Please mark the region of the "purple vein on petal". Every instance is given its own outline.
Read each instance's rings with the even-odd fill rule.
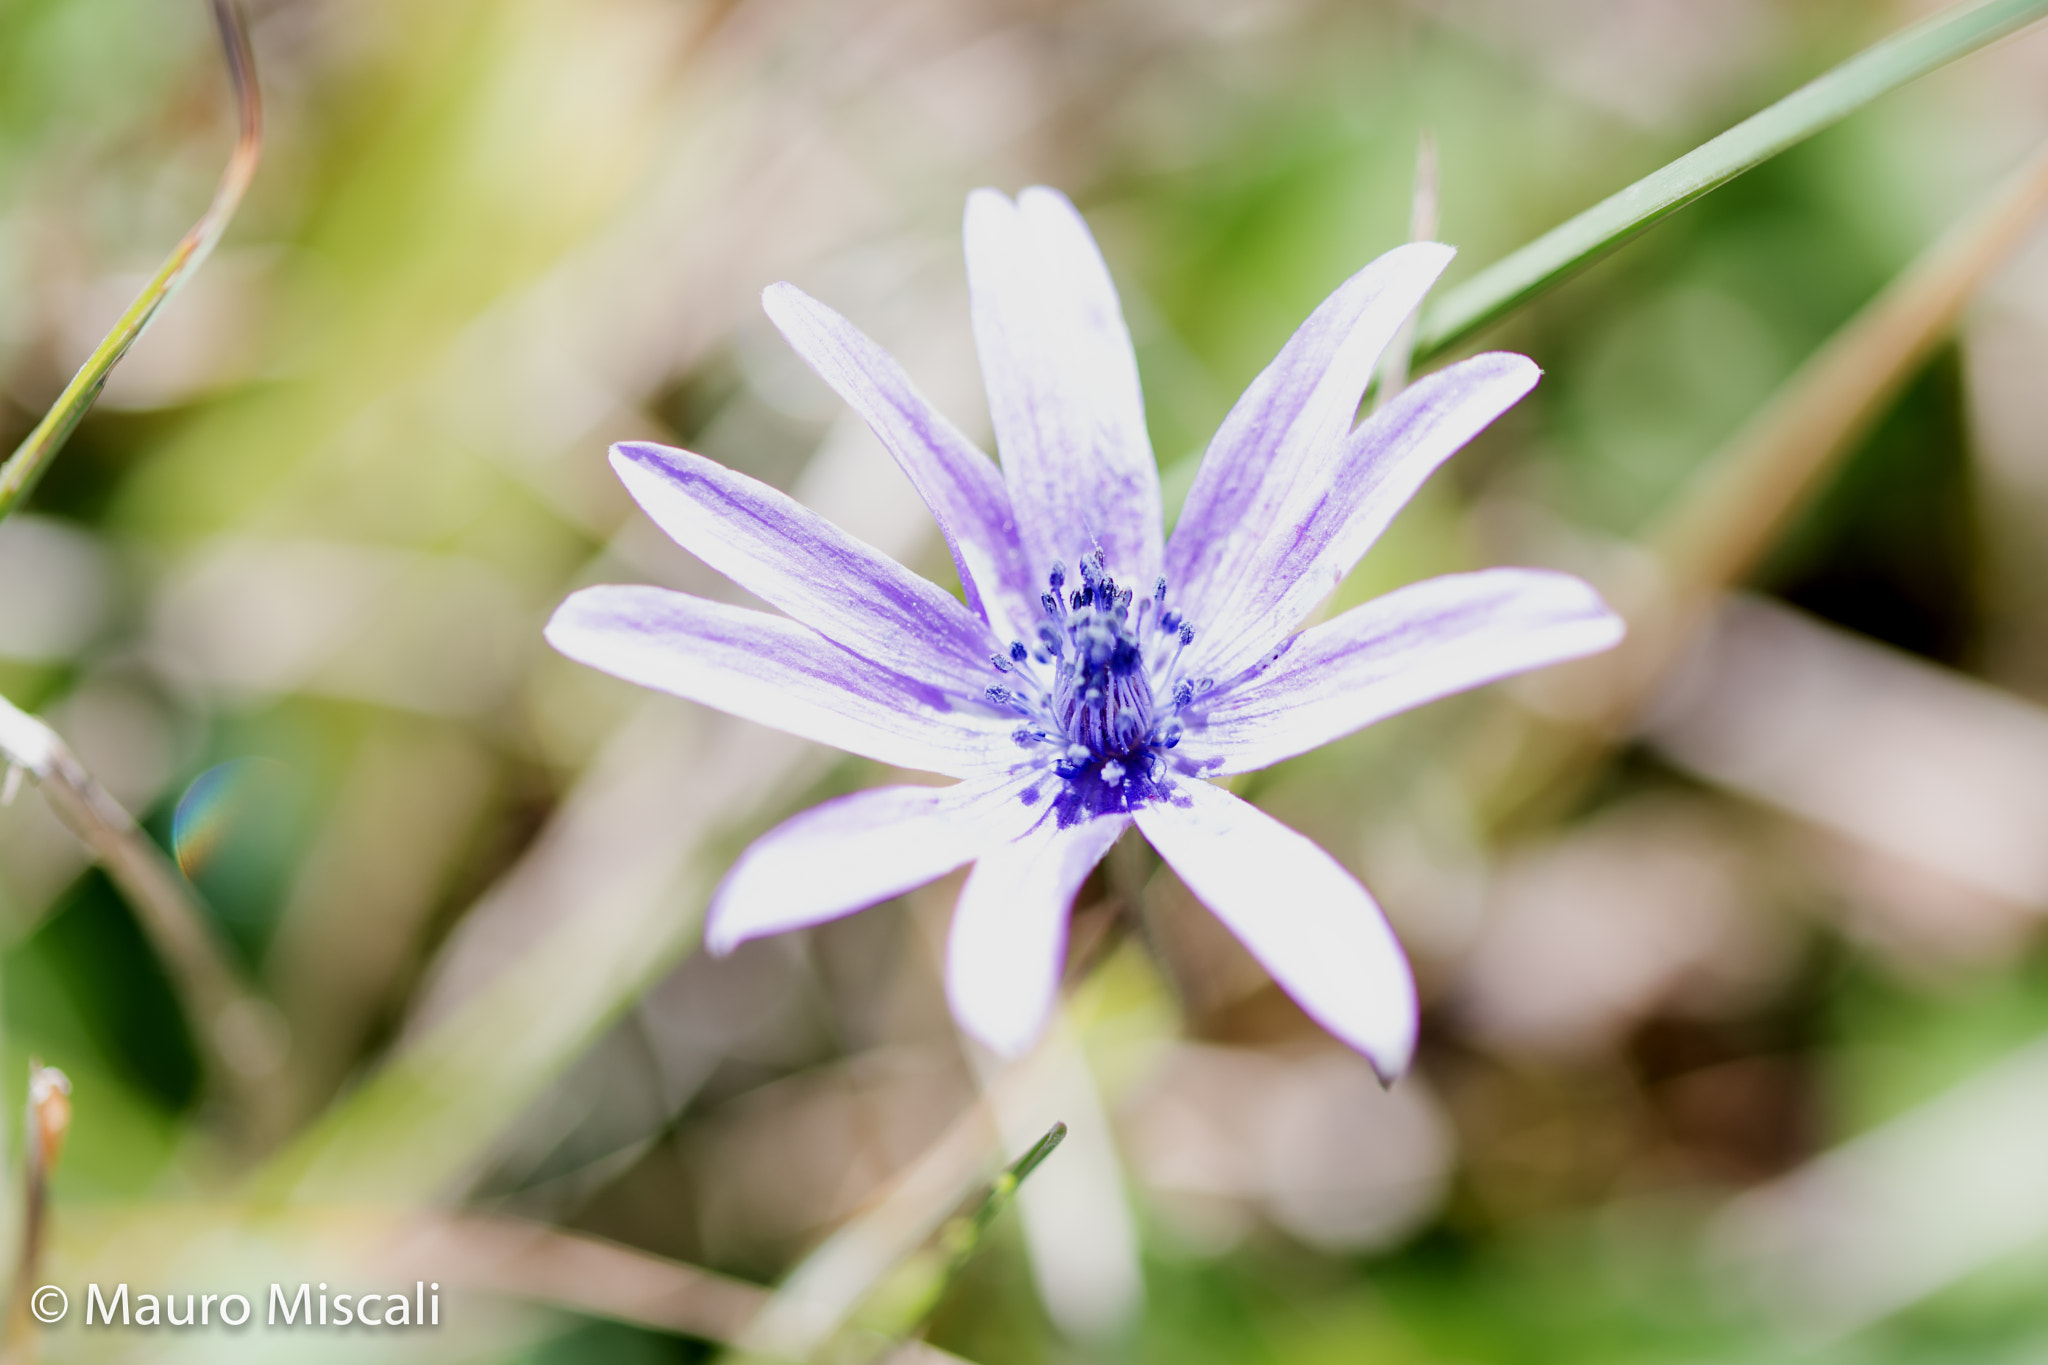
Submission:
[[[1332,477],[1301,489],[1272,524],[1248,560],[1205,639],[1197,644],[1202,669],[1218,679],[1231,679],[1274,649],[1346,576],[1428,477],[1446,460],[1534,388],[1541,372],[1525,356],[1488,352],[1416,381],[1349,436]]]
[[[1608,649],[1622,637],[1623,624],[1590,586],[1570,575],[1531,569],[1497,569],[1428,579],[1385,595],[1290,638],[1274,663],[1218,694],[1191,713],[1178,754],[1205,773],[1249,772],[1282,761],[1410,708],[1519,673]]]
[[[998,467],[924,398],[894,359],[835,311],[787,283],[770,286],[763,294],[764,309],[795,350],[870,426],[931,510],[955,562],[968,602],[1004,640],[1029,634],[1037,619],[1038,577],[1025,562],[1009,498]]]
[[[614,446],[611,463],[637,502],[675,541],[736,583],[845,648],[885,668],[973,697],[986,686],[987,659],[995,642],[986,625],[957,599],[777,490],[689,451],[636,442]]]
[[[706,936],[711,952],[723,954],[747,940],[837,918],[920,886],[1024,834],[1042,815],[1045,803],[1024,804],[1019,795],[1036,780],[1032,775],[975,778],[949,787],[882,787],[839,797],[798,814],[759,838],[741,856],[716,891],[707,915]]]
[[[1316,309],[1234,406],[1208,447],[1166,553],[1167,576],[1184,611],[1195,621],[1211,622],[1295,488],[1331,478],[1366,385],[1385,347],[1449,263],[1453,249],[1435,243],[1415,243],[1389,251],[1353,275]]]
[[[965,240],[974,329],[1007,486],[1031,568],[1040,575],[1056,560],[1072,566],[1099,543],[1112,571],[1127,582],[1149,584],[1162,562],[1158,475],[1146,429],[1135,360],[1112,282],[1084,222],[1063,195],[1035,186],[1014,203],[991,189],[970,194],[965,219]]]
[[[861,659],[795,621],[649,586],[598,586],[575,593],[558,608],[545,633],[550,644],[567,656],[639,685],[661,690],[815,741],[898,766],[963,777],[986,773],[1014,751],[1005,724],[921,681],[906,678]]]

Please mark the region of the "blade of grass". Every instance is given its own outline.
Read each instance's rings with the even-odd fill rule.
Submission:
[[[981,1246],[987,1231],[1016,1198],[1025,1180],[1058,1148],[1068,1134],[1065,1122],[1058,1122],[982,1189],[971,1206],[946,1221],[930,1243],[901,1262],[867,1297],[853,1317],[853,1325],[869,1333],[873,1341],[889,1344],[911,1341],[921,1331]],[[828,1352],[835,1361],[843,1361],[848,1353],[841,1348]]]
[[[210,0],[235,98],[238,135],[208,210],[183,237],[63,390],[54,405],[0,468],[0,519],[4,519],[29,493],[102,390],[112,369],[130,349],[174,292],[198,269],[217,243],[239,205],[256,169],[261,147],[261,103],[246,26],[235,0]]]
[[[1667,215],[1831,125],[1884,94],[2048,15],[2048,0],[1967,0],[1873,45],[1760,112],[1533,241],[1446,294],[1425,312],[1413,356],[1418,363],[1450,349]]]
[[[995,1117],[1005,1094],[1028,1094],[1041,1086],[1056,1057],[1056,1046],[1042,1042],[1035,1051],[1014,1063],[920,1155],[898,1171],[862,1210],[836,1229],[792,1270],[737,1340],[745,1354],[788,1360],[809,1360],[842,1331],[860,1308],[879,1294],[898,1300],[917,1300],[915,1289],[889,1294],[888,1281],[908,1267],[908,1279],[918,1278],[915,1260],[935,1235],[946,1234],[949,1218],[985,1179],[998,1154],[1000,1138]],[[1015,1185],[1003,1190],[1000,1175],[978,1212],[987,1216],[971,1226],[974,1239],[1015,1193]],[[1058,1143],[1050,1132],[1009,1168],[1012,1180],[1022,1180]],[[931,1275],[942,1279],[951,1260],[943,1249]]]
[[[1624,737],[1722,594],[1742,581],[1947,335],[1964,305],[2048,208],[2048,142],[2043,145],[1824,344],[1734,438],[1706,462],[1643,541],[1653,567],[1640,591],[1618,593],[1631,633],[1616,651],[1560,669],[1536,685],[1537,695],[1572,698],[1556,720],[1517,710],[1484,731],[1479,744],[1490,790],[1480,807],[1497,830],[1552,811],[1575,794],[1607,749]]]

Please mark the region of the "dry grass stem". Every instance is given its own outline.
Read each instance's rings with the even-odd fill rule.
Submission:
[[[247,1143],[268,1136],[264,1116],[272,1091],[265,1083],[283,1060],[288,1044],[276,1009],[245,986],[197,894],[173,864],[82,765],[55,731],[0,697],[0,757],[34,777],[52,811],[84,843],[128,901],[177,988],[216,1089],[231,1106],[231,1137]]]

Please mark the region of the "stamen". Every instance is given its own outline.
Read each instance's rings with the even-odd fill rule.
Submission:
[[[1212,686],[1211,680],[1179,677],[1180,657],[1194,637],[1194,628],[1180,611],[1168,609],[1168,579],[1156,575],[1150,594],[1142,600],[1108,571],[1105,554],[1098,546],[1079,558],[1073,578],[1064,563],[1052,563],[1040,601],[1044,614],[1029,638],[1014,640],[989,658],[992,669],[1004,679],[984,691],[989,704],[1021,714],[1025,722],[1011,730],[1012,741],[1030,754],[1023,762],[1041,765],[1067,785],[1051,795],[1063,822],[1091,811],[1126,810],[1149,795],[1149,784],[1185,731],[1179,712]]]

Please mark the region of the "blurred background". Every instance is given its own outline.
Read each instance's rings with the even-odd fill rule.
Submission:
[[[247,1060],[262,1114],[228,1130],[177,988],[127,904],[30,786],[0,814],[6,1094],[34,1053],[72,1076],[76,1123],[54,1186],[53,1282],[345,1279],[335,1247],[286,1250],[219,1211],[225,1198],[340,1211],[429,1205],[554,1226],[769,1285],[947,1131],[982,1083],[946,1014],[936,966],[956,882],[713,962],[696,951],[704,896],[744,842],[790,812],[888,773],[577,667],[545,648],[539,627],[568,590],[601,581],[731,592],[636,513],[603,459],[622,437],[681,443],[776,485],[944,582],[945,552],[907,482],[761,316],[759,289],[788,278],[874,334],[963,428],[987,438],[957,231],[969,188],[1056,184],[1087,213],[1125,299],[1170,504],[1229,404],[1329,288],[1406,235],[1418,137],[1434,135],[1454,282],[1934,7],[1891,0],[439,0],[257,0],[250,15],[270,134],[260,175],[224,246],[129,357],[25,511],[0,524],[0,694],[43,716],[184,867],[290,1047]],[[2048,1359],[2048,647],[2048,234],[2036,231],[1975,296],[1961,325],[1695,638],[1648,708],[1536,818],[1489,816],[1501,744],[1559,705],[1558,688],[1497,688],[1396,719],[1238,787],[1358,871],[1401,930],[1426,996],[1420,1064],[1391,1092],[1308,1022],[1135,840],[1083,892],[1076,938],[1131,923],[1072,1001],[1061,1075],[1006,1122],[1012,1151],[1042,1109],[1075,1131],[937,1305],[929,1340],[976,1362],[2014,1361]],[[1626,596],[1639,536],[1800,363],[2048,132],[2048,31],[2031,31],[1916,84],[1699,202],[1479,340],[1534,356],[1545,383],[1433,481],[1339,595],[1347,603],[1433,573],[1506,562],[1572,568]],[[232,131],[216,41],[197,0],[0,1],[0,439],[18,441],[210,195]],[[476,1292],[448,1250],[449,1323],[437,1336],[319,1341],[392,1360],[708,1360],[712,1345],[581,1312],[572,1275],[526,1297]],[[72,1322],[44,1336],[49,1358],[262,1358],[278,1339],[87,1334]]]

